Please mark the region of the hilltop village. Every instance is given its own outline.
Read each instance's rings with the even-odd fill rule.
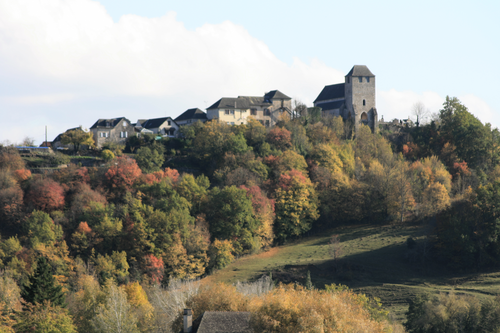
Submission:
[[[255,119],[267,128],[272,128],[285,115],[292,118],[302,115],[303,111],[292,107],[292,99],[277,89],[260,96],[223,97],[206,109],[206,113],[198,108],[192,108],[187,110],[174,119],[170,117],[166,117],[150,119],[139,119],[134,123],[124,117],[120,117],[108,119],[98,119],[90,128],[95,146],[101,148],[108,143],[120,144],[125,145],[127,138],[137,135],[151,134],[174,138],[179,136],[179,127],[187,125],[191,125],[196,122],[217,121],[233,125],[247,124],[249,118]],[[344,83],[325,86],[314,102],[314,106],[323,117],[340,116],[346,122],[352,123],[355,133],[361,124],[369,126],[372,131],[378,130],[378,117],[375,100],[375,76],[365,65],[355,65],[345,77]],[[72,145],[64,144],[60,141],[64,133],[60,133],[52,142],[44,142],[41,146],[46,147],[73,149]],[[78,130],[82,128],[71,128],[65,132]]]

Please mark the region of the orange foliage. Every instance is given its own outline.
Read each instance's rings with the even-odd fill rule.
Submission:
[[[79,227],[78,226],[77,231],[81,233],[88,234],[92,232],[92,229],[89,227],[87,222],[80,222]]]
[[[28,204],[32,204],[36,209],[48,212],[55,210],[61,209],[64,204],[64,191],[60,184],[49,178],[44,179],[40,179],[36,180],[31,184],[29,189],[25,196],[25,200]]]
[[[130,158],[126,156],[120,156],[115,159],[115,164],[109,168],[105,175],[106,178],[111,188],[124,188],[126,189],[131,187],[142,172],[138,166],[135,160]]]
[[[151,280],[151,281],[155,283],[159,283],[161,282],[163,278],[164,268],[164,264],[161,258],[158,258],[151,254],[149,254],[144,257],[144,263],[146,275],[147,273]]]
[[[284,189],[284,190],[288,190],[293,186],[294,182],[299,183],[305,184],[309,184],[311,183],[309,179],[305,177],[303,173],[297,170],[293,169],[292,170],[280,176],[278,182],[278,186]]]
[[[31,171],[27,169],[19,169],[14,172],[14,175],[17,181],[20,182],[24,181],[30,178],[31,176]]]
[[[169,177],[172,182],[173,183],[177,183],[179,178],[179,173],[176,169],[172,169],[167,167],[164,171],[164,177]]]
[[[460,163],[459,162],[455,162],[453,168],[457,174],[459,174],[463,176],[470,176],[471,174],[471,172],[468,167],[467,162],[464,161]]]

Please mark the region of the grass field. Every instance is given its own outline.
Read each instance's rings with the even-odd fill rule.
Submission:
[[[417,243],[418,253],[423,252],[426,228],[422,226],[413,226],[358,226],[337,228],[320,236],[313,236],[282,246],[273,248],[266,252],[241,258],[225,268],[206,278],[210,281],[232,282],[252,280],[272,271],[274,279],[287,283],[292,282],[304,283],[308,269],[310,271],[313,284],[318,288],[324,288],[325,284],[340,283],[348,286],[357,292],[380,298],[385,307],[390,310],[394,319],[400,322],[404,321],[409,299],[420,293],[433,293],[453,291],[457,293],[473,294],[481,298],[500,295],[500,272],[493,272],[478,274],[461,274],[453,273],[429,260],[423,262],[415,249],[408,249],[407,240],[411,236]],[[330,240],[334,234],[339,236],[340,259],[332,260]]]

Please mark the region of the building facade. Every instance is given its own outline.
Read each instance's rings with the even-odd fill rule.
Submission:
[[[107,119],[100,119],[89,129],[93,134],[94,141],[97,148],[102,148],[102,146],[108,143],[114,143],[122,145],[125,145],[128,137],[135,135],[136,131],[135,128],[127,118],[123,117]]]
[[[376,107],[375,88],[375,76],[365,65],[355,65],[345,77],[345,82],[343,83],[325,86],[314,102],[314,106],[322,109],[322,116],[341,116],[346,121],[352,122],[356,133],[358,129],[362,124],[369,126],[374,132],[378,130],[378,115]]]
[[[246,124],[249,116],[257,120],[267,127],[273,127],[283,114],[287,113],[291,114],[291,98],[276,90],[266,93],[263,97],[253,96],[239,96],[236,98],[222,98],[207,109],[207,118],[210,120],[217,120],[232,125]]]

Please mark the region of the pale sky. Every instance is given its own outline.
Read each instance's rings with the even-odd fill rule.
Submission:
[[[497,97],[500,87],[500,1],[425,1],[256,1],[64,0],[0,0],[0,112],[4,126],[0,134],[0,142],[20,142],[26,136],[34,138],[36,144],[42,143],[47,125],[49,142],[66,129],[81,125],[87,129],[99,118],[127,117],[130,121],[167,116],[174,118],[189,108],[205,109],[222,97],[245,95],[261,96],[266,92],[276,89],[311,106],[323,86],[343,82],[345,74],[355,65],[366,65],[376,75],[378,115],[387,119],[408,117],[415,102],[423,102],[431,112],[439,111],[446,95],[458,97],[481,121],[500,127],[500,102]]]

